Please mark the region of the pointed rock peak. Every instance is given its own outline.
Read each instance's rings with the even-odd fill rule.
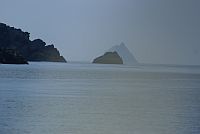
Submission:
[[[120,45],[118,45],[114,46],[108,50],[108,52],[112,52],[116,51],[120,56],[121,57],[122,57],[124,64],[131,65],[137,64],[138,63],[134,56],[125,45],[122,41]]]
[[[122,43],[118,46],[125,47],[126,47],[124,43],[125,42],[120,42]]]

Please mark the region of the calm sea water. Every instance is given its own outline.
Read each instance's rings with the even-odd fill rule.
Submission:
[[[47,63],[36,63],[28,65],[0,65],[0,134],[200,134],[200,66],[166,66],[144,65],[132,67],[131,66],[111,65],[79,64]]]

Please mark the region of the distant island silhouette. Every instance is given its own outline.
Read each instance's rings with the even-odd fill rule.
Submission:
[[[138,62],[133,55],[128,49],[123,42],[119,45],[116,45],[112,47],[104,53],[105,54],[101,56],[94,59],[92,63],[107,64],[118,64],[133,65],[137,65],[138,63]]]
[[[117,52],[106,52],[105,54],[101,56],[94,59],[93,62],[93,63],[104,64],[123,64],[123,60],[122,59],[118,54]]]
[[[138,64],[138,62],[134,56],[129,50],[123,42],[119,45],[116,45],[109,49],[107,52],[117,52],[122,59],[123,60],[123,64],[130,65],[134,65]]]
[[[65,58],[64,57],[60,55],[59,51],[53,46],[55,45],[46,45],[46,44],[43,40],[39,39],[36,39],[32,41],[29,39],[30,35],[31,34],[27,32],[23,32],[21,29],[17,29],[13,27],[11,27],[3,23],[0,23],[0,63],[5,64],[25,64],[29,63],[26,61],[39,61],[58,62],[66,62]]]

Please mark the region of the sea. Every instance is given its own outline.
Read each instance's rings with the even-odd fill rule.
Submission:
[[[120,65],[111,65],[80,63],[61,63],[39,62],[30,62],[30,65],[6,65],[0,64],[0,134],[200,134],[200,66],[161,65],[142,64],[134,66]]]

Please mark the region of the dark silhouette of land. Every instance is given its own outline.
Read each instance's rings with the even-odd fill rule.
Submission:
[[[10,63],[8,64],[25,63],[23,62],[24,60],[31,61],[40,61],[59,62],[66,62],[65,58],[64,57],[60,55],[59,51],[53,46],[55,45],[46,45],[46,44],[43,40],[39,39],[36,39],[32,41],[29,39],[30,35],[31,34],[27,32],[23,32],[21,29],[17,29],[13,27],[7,26],[6,24],[2,23],[0,23],[0,53],[1,51],[0,58],[0,63]],[[10,56],[12,55],[13,58],[9,57],[5,57],[9,55]],[[21,62],[18,61],[22,60],[21,61]]]
[[[5,64],[28,64],[27,60],[21,55],[16,51],[12,49],[0,49],[0,63]]]
[[[94,62],[92,63],[106,64],[123,64],[123,60],[122,59],[118,54],[117,52],[107,52],[102,56],[98,57],[92,61]]]

